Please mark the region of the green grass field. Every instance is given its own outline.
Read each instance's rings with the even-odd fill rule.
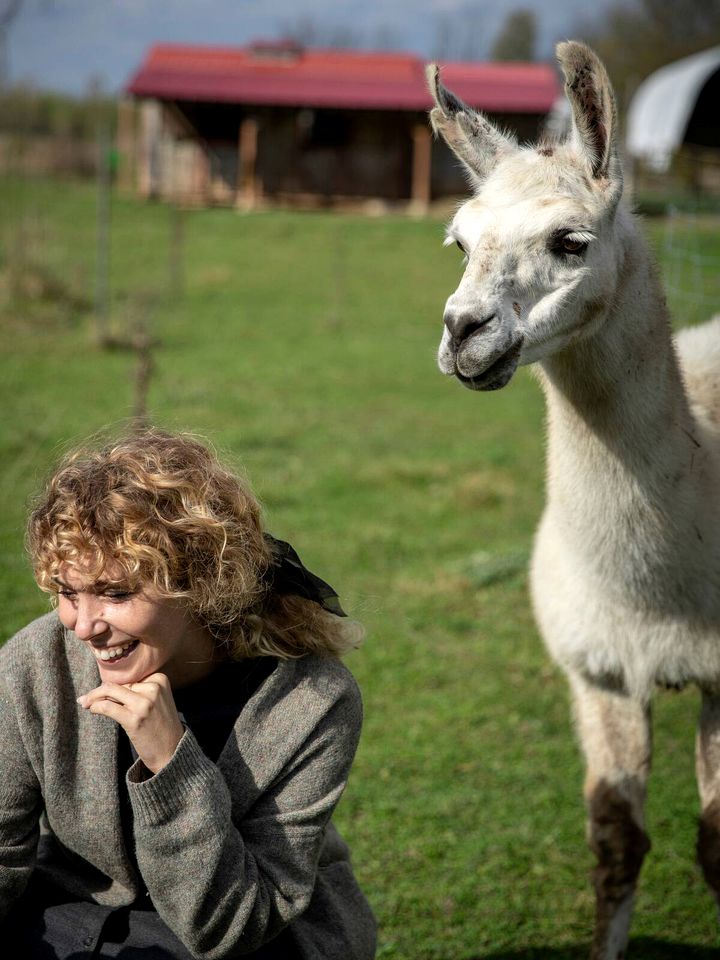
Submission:
[[[352,846],[357,872],[381,923],[379,957],[396,960],[559,960],[586,956],[593,909],[580,792],[582,769],[570,724],[565,681],[544,653],[529,610],[525,566],[543,500],[543,403],[538,387],[526,369],[498,394],[473,394],[439,375],[434,362],[444,300],[460,277],[460,253],[443,248],[440,220],[209,210],[184,214],[184,296],[171,295],[169,260],[170,213],[166,207],[114,198],[112,246],[112,325],[121,335],[142,311],[158,344],[148,401],[155,423],[203,433],[246,470],[265,503],[270,530],[294,543],[307,565],[335,585],[348,609],[368,626],[367,645],[348,660],[364,691],[366,718],[363,741],[336,821]],[[130,353],[96,348],[89,308],[94,272],[95,204],[91,185],[1,182],[0,315],[3,323],[0,518],[1,635],[6,637],[48,606],[32,583],[22,552],[22,530],[28,503],[59,451],[132,412],[136,360]],[[693,691],[657,697],[656,754],[647,811],[654,846],[642,872],[630,956],[651,960],[716,957],[719,938],[715,911],[693,860],[697,803],[693,769],[694,722],[699,700]],[[705,275],[720,255],[718,222],[700,224]],[[652,224],[652,238],[662,252],[662,225]],[[687,293],[699,290],[691,275]]]

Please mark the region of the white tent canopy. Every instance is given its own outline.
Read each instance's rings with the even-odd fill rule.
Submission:
[[[698,98],[705,84],[720,67],[720,45],[670,64],[652,74],[640,85],[631,102],[627,122],[626,145],[628,154],[644,159],[658,171],[663,172],[668,169],[673,153],[680,147]]]

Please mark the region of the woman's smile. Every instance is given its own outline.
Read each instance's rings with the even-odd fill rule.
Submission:
[[[137,648],[140,642],[138,639],[131,639],[125,643],[113,646],[109,646],[97,647],[92,644],[92,649],[96,659],[100,661],[105,665],[113,665],[118,661],[127,659]]]

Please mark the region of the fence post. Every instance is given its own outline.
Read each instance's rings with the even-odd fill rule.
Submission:
[[[95,331],[96,341],[101,345],[107,341],[109,333],[109,282],[111,226],[111,179],[110,132],[106,123],[101,121],[98,129],[97,160],[97,206],[96,251],[95,308]]]

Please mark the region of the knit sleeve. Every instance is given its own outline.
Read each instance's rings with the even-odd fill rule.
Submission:
[[[21,896],[34,869],[39,833],[39,816],[41,808],[41,793],[38,781],[27,754],[18,723],[13,694],[9,680],[10,651],[9,644],[0,657],[0,919],[4,918],[13,902]]]
[[[191,731],[186,730],[171,761],[153,777],[144,780],[139,762],[127,774],[134,819],[137,861],[154,905],[161,917],[191,952],[201,960],[239,957],[258,948],[306,909],[313,892],[326,826],[345,786],[358,741],[361,722],[361,703],[354,681],[331,698],[304,697],[301,690],[292,691],[278,706],[297,739],[287,751],[286,760],[253,804],[238,817],[235,810],[243,808],[242,798],[234,795],[232,785],[243,781],[239,768],[245,763],[241,750],[233,760],[238,776],[226,781],[219,768],[204,756]],[[270,729],[265,740],[263,722],[259,720],[253,750],[262,757],[264,742],[269,762],[283,747]],[[274,713],[264,720],[270,725]]]

